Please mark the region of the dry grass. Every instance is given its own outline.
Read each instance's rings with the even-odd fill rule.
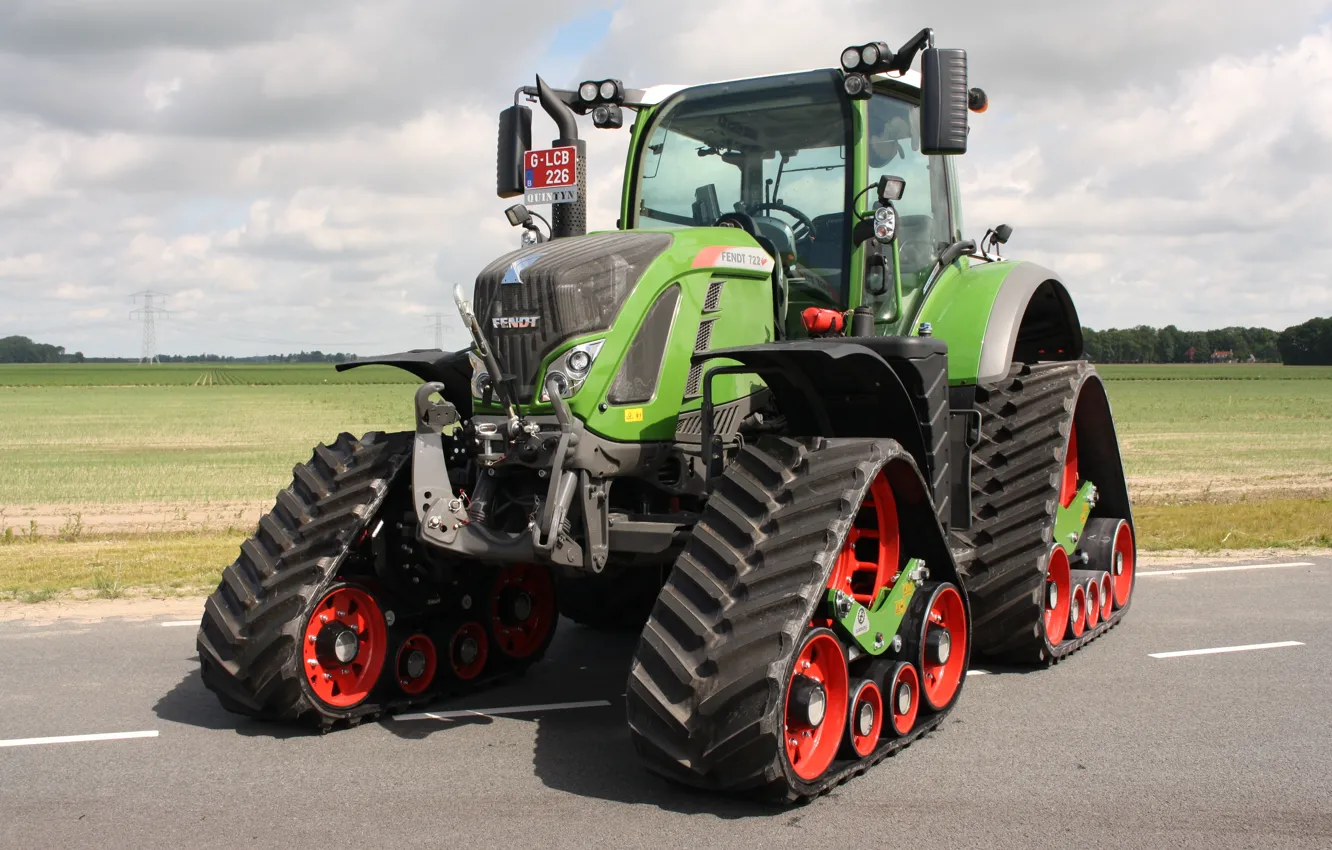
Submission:
[[[32,542],[14,543],[0,547],[0,599],[35,602],[76,589],[86,589],[99,598],[118,598],[134,588],[162,588],[183,592],[214,588],[223,567],[235,559],[243,534],[176,534],[168,535],[129,535],[85,538],[73,543],[40,537]]]
[[[1177,505],[1148,505],[1135,508],[1134,513],[1140,548],[1146,550],[1188,549],[1203,552],[1246,549],[1332,547],[1332,499],[1295,499]]]

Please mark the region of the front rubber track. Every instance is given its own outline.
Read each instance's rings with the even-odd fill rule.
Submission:
[[[1046,561],[1053,543],[1053,530],[1063,462],[1079,392],[1086,381],[1100,378],[1086,360],[1061,363],[1015,365],[1003,381],[978,388],[976,406],[981,414],[981,441],[973,452],[972,471],[973,526],[963,537],[973,546],[973,555],[964,572],[974,620],[974,637],[977,654],[1021,665],[1054,664],[1116,626],[1129,607],[1115,611],[1111,618],[1076,639],[1067,639],[1051,647],[1041,626]]]
[[[783,710],[780,699],[795,651],[825,593],[832,565],[875,473],[903,449],[891,440],[765,437],[743,449],[721,477],[694,532],[670,574],[642,634],[631,668],[626,697],[631,738],[647,768],[673,781],[707,789],[746,793],[790,803],[825,792],[936,727],[948,712],[923,717],[911,736],[886,741],[868,758],[839,761],[813,783],[796,778],[786,760],[782,736]]]
[[[279,493],[274,508],[260,520],[256,533],[243,543],[237,560],[224,570],[220,584],[207,601],[197,640],[203,681],[229,711],[269,720],[305,721],[326,727],[338,720],[354,721],[381,708],[373,699],[349,709],[332,708],[313,699],[301,671],[300,640],[309,609],[338,575],[353,546],[379,508],[410,456],[412,435],[371,432],[359,440],[344,432],[330,445],[319,445],[308,462],[295,466],[293,483]]]

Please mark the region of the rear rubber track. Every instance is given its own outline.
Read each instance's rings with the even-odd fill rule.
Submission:
[[[903,452],[893,440],[840,440],[765,437],[742,450],[719,481],[692,536],[670,574],[642,634],[631,669],[626,696],[631,737],[647,768],[671,780],[704,789],[740,792],[782,802],[795,802],[821,794],[897,751],[938,726],[948,712],[923,716],[909,737],[885,739],[869,757],[838,761],[819,779],[809,782],[797,778],[786,761],[782,733],[784,707],[778,704],[795,650],[825,596],[830,570],[872,478],[887,457]]]
[[[981,415],[981,441],[973,452],[972,475],[973,526],[961,535],[973,548],[973,556],[965,567],[965,580],[974,618],[973,631],[976,653],[998,660],[1025,665],[1055,664],[1118,624],[1128,609],[1127,605],[1084,635],[1050,646],[1041,625],[1046,561],[1053,543],[1053,531],[1063,462],[1079,390],[1085,380],[1097,373],[1086,360],[1063,363],[1015,365],[1000,383],[979,386],[975,404]]]

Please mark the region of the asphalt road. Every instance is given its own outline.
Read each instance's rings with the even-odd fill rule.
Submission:
[[[225,713],[199,682],[191,627],[163,627],[161,622],[0,623],[0,847],[690,847],[1200,847],[1332,847],[1332,559],[1313,557],[1305,566],[1140,577],[1133,610],[1122,625],[1055,669],[972,676],[945,728],[823,798],[796,808],[775,808],[683,791],[658,780],[638,767],[624,724],[621,694],[633,638],[603,635],[565,623],[547,660],[524,679],[440,710],[607,700],[609,705],[490,717],[387,721],[321,736],[253,723]],[[11,746],[17,739],[123,732],[157,733],[155,737]],[[1154,653],[1287,641],[1299,646],[1153,659]]]

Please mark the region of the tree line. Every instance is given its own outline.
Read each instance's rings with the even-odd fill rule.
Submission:
[[[87,357],[81,352],[67,353],[65,347],[40,343],[23,336],[0,337],[0,363],[136,363],[140,358]],[[159,355],[157,359],[162,363],[339,363],[355,361],[358,355],[347,353],[326,353],[316,350],[296,353],[249,356],[241,357],[212,354],[176,355]]]
[[[1133,328],[1101,330],[1083,329],[1086,356],[1093,361],[1109,363],[1200,363],[1223,362],[1278,362],[1290,365],[1332,365],[1332,319],[1316,318],[1279,332],[1268,328],[1234,327],[1203,331],[1184,331],[1172,325],[1161,328],[1142,325]]]

